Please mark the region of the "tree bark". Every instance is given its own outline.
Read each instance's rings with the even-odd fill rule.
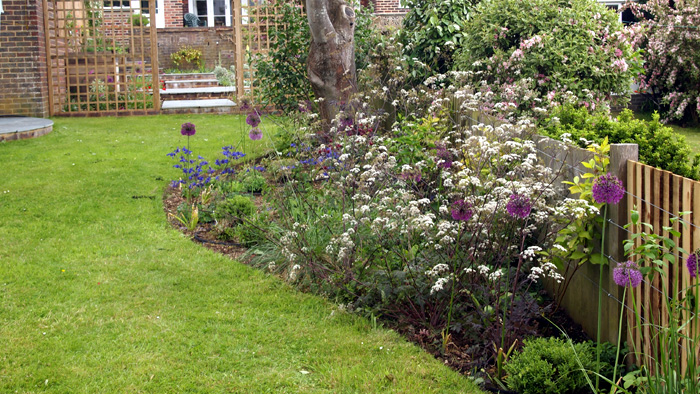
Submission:
[[[322,100],[319,104],[321,118],[325,131],[329,130],[331,123],[343,105],[345,105],[356,91],[356,75],[354,49],[354,37],[355,13],[352,7],[342,0],[306,0],[308,19],[312,36],[307,66],[309,78],[316,98]]]

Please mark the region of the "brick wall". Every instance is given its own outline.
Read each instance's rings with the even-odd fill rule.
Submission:
[[[231,65],[235,64],[235,46],[233,38],[234,34],[233,28],[229,27],[205,28],[207,27],[193,28],[184,28],[172,28],[158,29],[157,35],[158,41],[158,47],[159,65],[161,70],[175,67],[170,59],[170,55],[185,46],[188,46],[202,51],[204,62],[207,68],[212,69],[219,63],[219,58],[223,67],[227,68]]]
[[[4,13],[0,15],[0,115],[17,115],[41,117],[49,116],[48,95],[48,88],[45,43],[43,24],[43,8],[40,0],[3,0]]]
[[[187,0],[164,0],[165,16],[165,28],[176,27],[184,27],[184,14],[188,12],[188,4]]]
[[[408,12],[408,8],[401,8],[399,0],[374,0],[375,14],[389,14],[404,13]]]

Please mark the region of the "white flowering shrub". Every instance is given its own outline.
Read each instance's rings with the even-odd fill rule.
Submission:
[[[526,120],[495,127],[483,125],[468,128],[457,121],[454,113],[474,109],[483,103],[483,97],[469,88],[448,88],[433,90],[426,86],[417,91],[398,92],[396,100],[407,101],[419,96],[430,98],[429,106],[403,116],[388,133],[377,133],[384,116],[375,115],[367,103],[349,105],[339,116],[331,131],[331,143],[313,147],[311,140],[289,152],[296,161],[282,187],[271,193],[275,223],[266,243],[255,249],[259,254],[253,263],[278,272],[301,287],[316,290],[354,309],[398,320],[417,329],[474,336],[475,341],[489,347],[505,331],[510,342],[532,332],[539,309],[527,289],[542,278],[562,279],[552,263],[542,258],[542,252],[551,248],[552,234],[567,223],[568,212],[557,208],[560,199],[552,185],[557,173],[539,162],[531,137],[535,125]],[[455,96],[461,104],[455,109]]]

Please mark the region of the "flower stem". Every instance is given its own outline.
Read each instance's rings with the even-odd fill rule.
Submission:
[[[622,334],[622,323],[624,315],[625,299],[627,290],[627,286],[625,286],[623,292],[622,301],[620,311],[620,316],[618,330],[618,338],[616,352],[615,362],[613,370],[613,377],[612,381],[614,386],[616,385],[615,380],[616,382],[616,374],[617,370],[620,351],[620,346]]]
[[[603,271],[604,261],[603,259],[605,255],[604,249],[605,241],[605,235],[607,216],[607,203],[604,207],[603,223],[601,237],[601,260],[599,267],[598,298],[597,334],[596,337],[597,344],[596,357],[596,384],[595,386],[596,392],[599,392],[600,374],[601,341],[602,313],[603,278]]]

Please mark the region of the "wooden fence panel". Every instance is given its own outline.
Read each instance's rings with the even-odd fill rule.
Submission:
[[[631,310],[636,309],[642,316],[642,335],[639,334],[638,324],[630,312],[627,317],[628,329],[627,337],[635,356],[635,362],[642,363],[642,357],[657,359],[661,356],[667,357],[675,351],[679,352],[685,369],[689,352],[698,353],[698,344],[694,340],[698,335],[697,304],[693,316],[685,315],[675,324],[691,323],[681,329],[685,337],[677,344],[664,343],[659,334],[660,327],[669,327],[673,313],[667,309],[667,301],[680,302],[685,296],[684,290],[694,283],[685,265],[685,261],[689,254],[700,247],[700,201],[700,183],[674,174],[633,161],[628,161],[628,205],[638,210],[642,222],[652,224],[654,233],[669,236],[661,227],[670,225],[670,219],[682,212],[692,211],[692,213],[683,217],[684,224],[679,221],[673,225],[673,229],[680,232],[680,237],[669,237],[686,252],[678,252],[675,256],[675,264],[666,264],[662,270],[664,275],[655,274],[652,280],[647,280],[633,292],[634,296],[627,299],[627,305]],[[652,231],[642,226],[635,226],[629,229],[635,233]],[[640,261],[636,261],[641,265],[650,264]],[[637,241],[634,246],[642,244]],[[670,300],[663,299],[666,295]]]

